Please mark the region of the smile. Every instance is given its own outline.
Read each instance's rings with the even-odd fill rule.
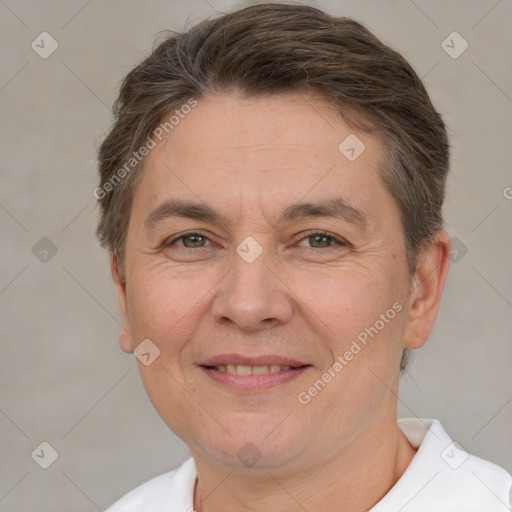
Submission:
[[[255,393],[269,390],[290,382],[296,379],[305,372],[312,368],[310,364],[293,366],[284,364],[232,364],[223,364],[201,365],[199,367],[206,376],[213,382],[238,393]]]
[[[265,375],[271,373],[277,373],[281,371],[287,371],[292,369],[292,366],[279,365],[275,364],[271,365],[261,365],[255,366],[227,364],[229,365],[223,365],[215,366],[212,368],[220,372],[226,372],[231,374],[240,375]]]

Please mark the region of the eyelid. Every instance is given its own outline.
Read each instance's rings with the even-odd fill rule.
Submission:
[[[323,250],[336,248],[336,246],[343,247],[353,247],[350,243],[344,239],[329,232],[324,230],[315,230],[313,229],[299,234],[301,238],[298,239],[297,244],[310,237],[315,235],[327,237],[334,241],[336,243],[320,249],[322,249]],[[198,230],[192,230],[180,234],[165,241],[163,245],[166,246],[171,246],[181,239],[191,235],[198,235],[208,240],[213,244],[215,244],[208,235]],[[193,250],[204,249],[204,247],[190,248],[184,246],[180,246],[181,248]],[[319,249],[314,247],[308,247],[311,249]]]
[[[309,237],[316,235],[319,236],[323,236],[331,239],[336,243],[327,247],[323,248],[323,250],[336,248],[336,245],[340,247],[353,247],[350,243],[344,239],[329,232],[324,230],[313,230],[315,229],[300,233],[301,238],[296,242],[298,243]],[[309,247],[312,249],[317,249],[313,247]]]
[[[169,246],[173,245],[179,240],[188,236],[194,235],[198,235],[208,240],[213,243],[209,235],[208,235],[204,233],[199,230],[192,230],[185,232],[170,238],[166,239],[163,244],[165,246]],[[183,247],[183,248],[188,249],[190,249],[184,246]]]

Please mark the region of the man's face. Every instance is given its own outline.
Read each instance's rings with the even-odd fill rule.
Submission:
[[[142,380],[152,403],[167,425],[190,446],[192,453],[236,465],[246,452],[258,459],[260,468],[322,459],[349,445],[357,434],[396,414],[394,394],[407,324],[411,280],[407,270],[404,241],[398,208],[381,180],[382,148],[377,138],[352,130],[327,102],[318,98],[292,94],[239,100],[229,96],[205,97],[146,158],[143,173],[134,194],[126,246],[126,296],[120,287],[121,310],[127,330],[121,337],[121,346],[129,352],[147,338],[159,348],[161,355],[148,366],[139,363]],[[358,157],[361,146],[354,146],[354,134],[366,147]],[[187,203],[195,203],[199,208],[182,208]],[[221,218],[206,214],[214,210]]]

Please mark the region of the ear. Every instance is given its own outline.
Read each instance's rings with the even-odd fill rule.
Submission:
[[[110,263],[111,273],[116,289],[120,313],[123,324],[123,328],[119,340],[120,346],[122,350],[128,353],[133,353],[135,346],[133,339],[129,330],[129,324],[126,289],[126,285],[122,283],[120,278],[116,254],[112,249],[110,252]]]
[[[437,233],[428,248],[419,254],[415,273],[411,285],[411,296],[408,317],[408,323],[405,336],[405,348],[416,349],[422,347],[426,341],[433,327],[437,314],[450,260],[450,238],[446,232],[442,231]]]

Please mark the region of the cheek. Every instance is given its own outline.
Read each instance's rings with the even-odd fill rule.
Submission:
[[[389,273],[377,272],[373,269],[351,266],[346,268],[338,268],[326,274],[313,276],[302,274],[294,279],[294,284],[290,286],[294,291],[299,303],[305,304],[304,314],[310,317],[314,315],[317,319],[316,323],[322,324],[330,332],[329,337],[340,335],[343,340],[348,335],[356,335],[358,330],[373,324],[378,319],[380,314],[385,313],[399,297],[399,291],[391,281]]]
[[[406,321],[406,305],[402,303],[404,295],[397,271],[393,274],[391,269],[377,273],[375,269],[351,267],[344,272],[339,272],[328,278],[316,280],[316,292],[309,296],[304,311],[316,326],[315,328],[323,340],[331,358],[321,370],[335,376],[327,392],[317,405],[324,402],[343,405],[342,409],[366,414],[359,404],[370,404],[377,408],[397,375],[402,349],[404,332]]]
[[[170,350],[177,346],[176,340],[186,338],[186,331],[195,324],[194,320],[202,310],[202,305],[206,303],[204,277],[178,278],[168,271],[144,271],[144,266],[139,266],[141,270],[131,275],[131,285],[128,290],[128,306],[133,329],[139,339],[149,338],[153,341],[163,350]],[[205,302],[200,301],[203,296]]]

